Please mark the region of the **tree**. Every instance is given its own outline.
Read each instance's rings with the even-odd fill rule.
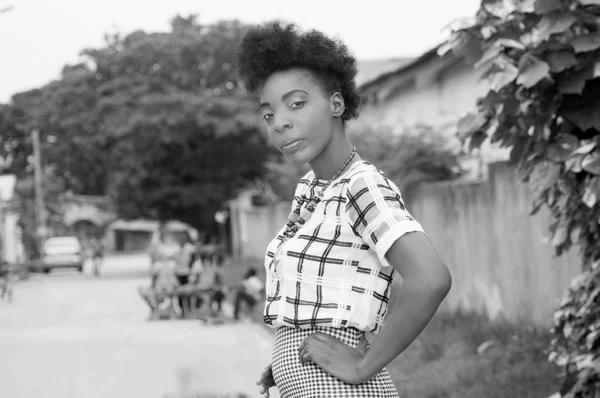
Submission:
[[[240,187],[264,173],[264,162],[270,152],[260,131],[254,103],[238,85],[234,68],[236,47],[247,27],[236,21],[224,21],[209,25],[200,25],[194,15],[186,18],[177,16],[172,20],[170,32],[160,33],[134,32],[125,36],[119,34],[107,35],[104,47],[84,49],[80,63],[66,66],[60,79],[41,88],[15,95],[5,111],[0,107],[0,124],[15,126],[15,144],[10,156],[14,159],[26,158],[30,151],[28,132],[37,127],[42,133],[44,163],[53,175],[65,177],[67,189],[80,194],[109,194],[114,200],[119,214],[126,218],[141,217],[174,218],[204,229],[213,223],[214,210],[234,195]],[[10,115],[4,123],[2,114]]]
[[[238,85],[234,68],[236,46],[243,36],[246,27],[234,21],[205,26],[198,25],[194,17],[186,18],[177,17],[172,21],[172,32],[150,34],[135,32],[123,38],[116,36],[109,38],[107,48],[83,51],[93,66],[97,81],[99,129],[111,144],[111,151],[109,192],[116,202],[119,213],[127,218],[143,216],[161,219],[175,218],[204,228],[214,224],[213,213],[245,183],[264,173],[263,163],[269,152],[258,126],[258,116],[254,103]]]
[[[464,173],[459,161],[459,155],[456,150],[452,148],[451,142],[433,128],[429,126],[419,125],[405,131],[401,134],[394,134],[390,128],[381,127],[376,129],[360,124],[352,124],[348,130],[348,134],[352,143],[356,146],[361,158],[373,163],[398,185],[400,190],[407,196],[413,187],[420,183],[451,180],[459,177]],[[281,156],[274,156],[267,165],[268,171],[267,178],[268,184],[279,198],[291,201],[297,181],[310,169],[308,165],[298,168],[294,167]]]
[[[551,220],[549,231],[551,243],[558,256],[574,244],[580,248],[583,273],[573,281],[555,314],[550,361],[565,367],[577,376],[564,386],[565,397],[595,397],[600,389],[600,226],[600,138],[600,0],[540,0],[516,1],[484,0],[475,18],[459,21],[446,45],[440,51],[452,50],[484,70],[482,77],[491,84],[488,94],[478,101],[477,112],[466,115],[459,123],[459,130],[471,148],[477,148],[486,140],[511,148],[511,159],[524,181],[528,181],[534,194],[532,214],[545,205],[549,208]]]

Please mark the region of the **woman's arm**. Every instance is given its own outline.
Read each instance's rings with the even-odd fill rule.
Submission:
[[[428,323],[449,291],[451,284],[451,276],[446,266],[441,259],[425,234],[418,232],[413,232],[402,236],[392,244],[386,255],[387,260],[400,274],[404,281],[397,299],[395,307],[388,316],[372,346],[357,366],[357,383],[361,383],[371,378],[380,371],[405,350],[417,337]]]
[[[359,384],[373,377],[409,346],[426,326],[449,291],[451,283],[449,271],[425,235],[421,226],[407,211],[397,187],[380,173],[362,173],[348,183],[346,210],[350,225],[355,235],[360,237],[377,255],[383,264],[387,263],[399,272],[404,280],[395,308],[388,315],[371,349],[367,350],[365,341],[355,349],[324,333],[316,332],[310,335],[299,345],[299,357],[301,362],[313,362],[332,375],[348,383]]]

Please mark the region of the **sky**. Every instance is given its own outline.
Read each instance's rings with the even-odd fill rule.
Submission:
[[[12,5],[13,9],[0,15],[0,102],[7,102],[13,94],[43,85],[57,78],[64,65],[77,62],[79,52],[85,48],[103,46],[103,34],[118,32],[126,34],[135,30],[154,31],[168,31],[171,18],[178,14],[182,15],[197,14],[200,22],[206,24],[225,19],[237,19],[243,22],[256,23],[277,19],[294,22],[304,29],[317,29],[343,40],[359,60],[417,56],[443,41],[447,34],[442,29],[456,18],[474,16],[480,0],[370,0],[366,1],[336,0],[308,0],[296,1],[274,0],[165,0],[161,1],[117,0],[88,1],[84,0],[0,0],[0,10]]]

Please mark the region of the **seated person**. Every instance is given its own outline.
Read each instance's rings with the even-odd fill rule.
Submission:
[[[194,259],[187,280],[185,284],[181,284],[174,290],[180,300],[183,314],[186,317],[191,315],[200,307],[202,298],[198,298],[196,292],[197,288],[204,271],[203,261],[198,257]]]
[[[192,268],[194,265],[197,255],[197,249],[189,236],[188,236],[181,246],[179,254],[177,257],[177,263],[174,272],[180,286],[185,286],[191,283],[190,279],[192,272]],[[190,305],[189,297],[186,295],[177,293],[177,303],[181,311],[181,315],[189,315]]]
[[[165,317],[172,318],[177,315],[174,304],[174,297],[176,288],[180,285],[175,275],[174,270],[176,263],[174,260],[166,259],[155,261],[152,271],[153,286],[147,287],[139,287],[138,291],[140,295],[149,306],[151,311],[149,319],[151,320]]]
[[[222,303],[226,296],[227,288],[224,284],[223,278],[222,261],[222,257],[215,257],[213,264],[215,273],[214,274],[214,284],[212,293],[210,299],[210,308],[212,316],[223,316]]]
[[[193,277],[191,277],[188,284],[180,287],[175,292],[182,297],[189,299],[189,310],[195,312],[200,309],[204,303],[209,304],[209,310],[212,305],[212,301],[211,299],[213,295],[217,278],[217,270],[215,264],[210,261],[197,259],[194,266]]]
[[[261,294],[265,284],[260,280],[256,274],[256,270],[251,267],[247,272],[241,284],[242,289],[237,292],[235,300],[234,315],[235,320],[239,320],[239,313],[242,302],[245,302],[251,311],[257,302],[262,299]]]

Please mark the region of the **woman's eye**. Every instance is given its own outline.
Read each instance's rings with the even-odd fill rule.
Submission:
[[[304,101],[295,101],[291,104],[290,108],[293,109],[297,109],[301,108],[304,104]]]
[[[270,120],[272,118],[273,114],[271,113],[265,113],[264,112],[263,117],[266,120]]]

